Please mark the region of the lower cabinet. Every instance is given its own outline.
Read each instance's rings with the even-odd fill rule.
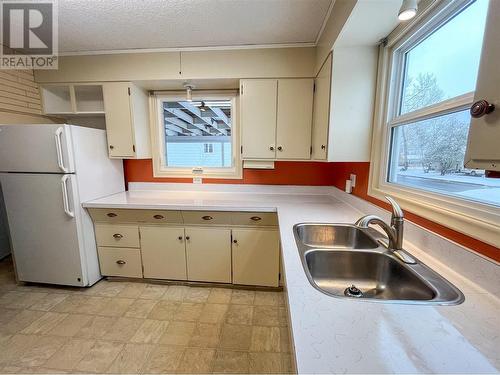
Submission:
[[[185,231],[186,247],[187,272],[188,280],[196,281],[231,283],[231,230],[220,228],[208,228],[186,227]]]
[[[139,278],[143,278],[141,260],[141,253],[140,249],[112,247],[98,247],[99,260],[101,272],[103,275],[124,277]]]
[[[184,228],[168,227],[143,226],[139,228],[141,239],[141,247],[144,278],[187,280],[186,259],[186,255],[184,237]]]
[[[163,218],[181,217],[180,210],[173,213],[156,211],[130,212],[135,210],[121,210],[124,212],[109,212],[100,210],[90,210],[91,215],[95,222],[95,229],[101,274],[105,276],[226,283],[271,287],[279,287],[280,262],[278,221],[275,213],[235,212],[204,212],[198,211],[182,212],[182,223],[177,224],[173,222],[157,223],[155,217],[149,221],[142,218],[149,218],[152,213]],[[121,220],[110,222],[108,218],[114,219],[118,216]],[[200,220],[211,222],[199,226]]]
[[[232,236],[233,240],[232,249],[232,258],[233,284],[251,285],[275,287],[279,286],[279,231],[271,229],[232,229]]]

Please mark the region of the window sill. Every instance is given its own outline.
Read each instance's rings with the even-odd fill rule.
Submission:
[[[155,168],[152,176],[162,178],[191,178],[214,179],[242,179],[242,172],[241,168],[237,169],[232,169],[227,171],[215,170],[206,170],[201,173],[195,173],[190,169],[177,169],[174,168],[170,169],[162,169],[156,170]]]
[[[400,186],[392,184],[383,184],[377,187],[370,185],[368,195],[381,201],[385,201],[385,196],[389,195],[397,200],[401,207],[406,210],[425,219],[432,221],[469,236],[478,240],[498,247],[500,243],[500,209],[495,207],[433,193]]]

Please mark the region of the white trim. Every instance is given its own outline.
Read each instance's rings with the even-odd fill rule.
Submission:
[[[262,44],[229,45],[209,46],[172,47],[158,48],[138,48],[114,50],[101,50],[60,52],[58,56],[73,56],[98,55],[121,54],[150,53],[169,52],[182,52],[205,51],[232,50],[264,49],[270,49],[277,48],[275,49],[288,48],[307,48],[316,47],[316,43],[312,42],[298,42],[294,43]]]
[[[332,0],[328,9],[326,15],[324,19],[321,27],[318,33],[314,43],[314,46],[317,46],[321,37],[323,34],[326,27],[332,11],[335,3],[336,3],[336,0]]]
[[[415,214],[495,246],[500,243],[500,208],[495,206],[434,192],[386,182],[390,149],[390,135],[392,127],[465,109],[473,102],[473,93],[469,93],[402,115],[398,116],[398,99],[400,94],[402,73],[400,60],[403,52],[420,41],[434,27],[438,27],[471,2],[470,0],[461,0],[453,2],[433,2],[424,13],[402,31],[390,36],[387,46],[380,48],[378,79],[374,120],[371,164],[368,193],[372,197],[382,200],[388,194],[396,198],[403,208]]]
[[[171,177],[192,178],[196,177],[207,178],[215,178],[238,179],[242,179],[242,164],[239,152],[240,148],[239,132],[238,113],[239,98],[236,92],[224,93],[205,91],[203,97],[197,92],[193,94],[193,100],[226,99],[231,99],[232,121],[231,133],[233,166],[229,168],[218,168],[208,167],[199,169],[195,166],[189,168],[169,167],[165,165],[165,143],[163,140],[165,136],[165,130],[163,126],[163,111],[160,111],[158,105],[165,100],[186,100],[180,93],[160,94],[150,96],[151,116],[151,131],[152,143],[153,165],[153,177]]]
[[[470,92],[451,99],[447,100],[398,116],[388,122],[389,127],[393,127],[424,120],[469,109],[474,100],[474,92]]]

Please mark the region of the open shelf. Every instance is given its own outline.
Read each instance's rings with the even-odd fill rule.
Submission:
[[[82,114],[90,113],[95,114],[100,113],[104,114],[104,107],[102,85],[75,85],[74,88],[76,108],[76,113],[84,113]]]
[[[41,92],[43,100],[44,112],[50,114],[60,114],[73,113],[73,111],[70,86],[66,85],[62,86],[48,86],[42,87]]]
[[[42,86],[41,91],[43,102],[43,106],[45,114],[62,115],[82,115],[80,116],[105,115],[102,85],[96,84],[62,84],[60,85],[52,85]]]

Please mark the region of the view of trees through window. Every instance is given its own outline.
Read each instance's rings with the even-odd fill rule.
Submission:
[[[468,199],[500,205],[500,181],[496,179],[486,179],[484,171],[463,168],[470,121],[469,111],[458,108],[450,113],[413,121],[406,124],[393,127],[391,137],[392,143],[388,181],[417,188],[455,195]],[[488,1],[478,0],[468,7],[407,52],[404,57],[404,71],[402,92],[399,109],[399,115],[411,115],[415,111],[474,91],[478,70]]]

